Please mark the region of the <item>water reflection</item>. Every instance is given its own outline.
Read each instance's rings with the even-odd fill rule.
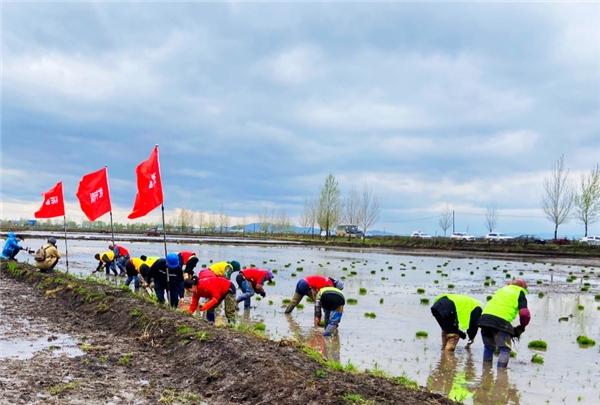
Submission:
[[[516,405],[520,404],[520,397],[515,385],[509,383],[508,372],[506,368],[497,368],[489,364],[484,364],[482,371],[482,377],[479,385],[475,392],[474,401],[474,405],[507,404],[512,404]],[[497,373],[494,379],[494,370]]]
[[[459,357],[455,353],[443,351],[435,369],[432,370],[427,381],[427,388],[434,392],[443,394],[456,401],[468,403],[475,405],[520,405],[520,396],[514,384],[510,384],[507,369],[497,369],[492,365],[487,364],[483,366],[481,378],[477,380],[475,364],[471,351],[467,352],[463,368]]]
[[[325,359],[331,361],[340,362],[340,358],[341,345],[339,335],[336,331],[331,337],[324,337],[322,328],[318,327],[312,327],[308,333],[304,333],[302,329],[290,313],[285,316],[288,323],[289,330],[297,340],[322,354]]]

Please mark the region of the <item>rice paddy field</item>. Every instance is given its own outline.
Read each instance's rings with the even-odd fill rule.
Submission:
[[[588,259],[584,262],[568,259],[519,261],[418,256],[299,247],[168,244],[169,251],[196,251],[202,265],[210,266],[211,262],[237,260],[244,266],[272,269],[275,273],[275,284],[265,286],[266,298],[252,298],[253,309],[238,312],[242,322],[264,323],[268,335],[274,340],[295,338],[319,351],[328,358],[358,369],[376,370],[396,376],[403,375],[419,384],[468,404],[596,404],[600,402],[600,356],[597,341],[600,345],[600,261]],[[436,295],[448,292],[470,295],[483,303],[514,276],[528,280],[528,300],[533,319],[519,342],[515,342],[508,370],[482,366],[483,348],[479,334],[469,350],[463,340],[454,354],[441,352],[440,330],[429,309]],[[313,305],[304,299],[302,308],[295,309],[291,316],[284,316],[285,300],[292,297],[296,284],[301,278],[315,273],[344,280],[347,303],[337,335],[327,339],[322,336],[322,328],[313,328]],[[69,240],[69,270],[87,277],[97,265],[92,255],[107,250],[107,243],[100,241]],[[164,256],[164,246],[159,243],[122,243],[133,255]],[[529,347],[532,341],[544,341],[546,348]],[[27,239],[29,246],[41,245],[44,241]],[[111,278],[111,282],[123,282],[124,278]],[[64,243],[59,241],[59,250],[64,252]],[[64,270],[66,264],[62,260],[59,269]]]

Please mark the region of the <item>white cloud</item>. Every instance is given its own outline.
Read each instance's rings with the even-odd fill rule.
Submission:
[[[299,46],[291,50],[279,54],[267,63],[274,78],[279,81],[288,84],[301,84],[306,83],[315,78],[322,77],[324,73],[319,66],[321,56],[321,52],[317,47],[309,46]]]

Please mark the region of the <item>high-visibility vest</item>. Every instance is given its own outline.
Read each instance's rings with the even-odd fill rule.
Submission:
[[[435,298],[434,303],[438,301],[441,298],[445,297],[452,301],[455,304],[458,322],[461,329],[465,330],[469,329],[470,325],[470,320],[471,312],[476,308],[481,306],[481,302],[475,299],[468,296],[457,294],[443,294]]]
[[[508,285],[497,290],[493,297],[482,311],[482,315],[488,314],[496,316],[511,323],[516,317],[518,312],[518,302],[521,292],[527,295],[527,291],[522,287],[515,285]]]

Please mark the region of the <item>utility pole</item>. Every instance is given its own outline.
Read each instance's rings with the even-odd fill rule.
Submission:
[[[452,221],[453,233],[455,233],[455,212],[453,209],[452,214]]]

